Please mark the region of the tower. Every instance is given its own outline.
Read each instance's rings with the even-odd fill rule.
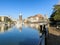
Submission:
[[[19,20],[21,24],[22,22],[22,14],[20,12],[19,16]]]

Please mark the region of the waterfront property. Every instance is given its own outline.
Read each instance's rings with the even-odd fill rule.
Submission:
[[[9,23],[13,23],[13,20],[9,17],[11,16],[0,16],[0,23],[5,24]]]
[[[36,14],[35,16],[31,16],[26,19],[24,19],[24,23],[36,23],[47,22],[48,18],[45,16],[40,15],[42,14]]]

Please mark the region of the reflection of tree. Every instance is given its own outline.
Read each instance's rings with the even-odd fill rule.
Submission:
[[[11,26],[12,25],[8,26],[5,26],[4,30],[7,31],[8,31],[9,28],[10,30]]]
[[[42,25],[40,25],[38,29],[39,33],[42,33],[42,27],[41,29]]]
[[[8,26],[4,26],[4,31],[7,31],[8,30]]]

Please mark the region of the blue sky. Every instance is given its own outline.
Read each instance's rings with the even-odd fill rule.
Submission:
[[[3,15],[4,17],[4,15],[13,17],[14,18],[18,18],[20,11],[22,14],[23,18],[26,18],[33,15],[38,14],[42,14],[43,15],[47,14],[49,18],[50,16],[53,11],[53,6],[58,3],[58,0],[0,0],[0,15]]]

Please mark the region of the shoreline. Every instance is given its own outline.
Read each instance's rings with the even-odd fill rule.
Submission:
[[[47,45],[60,45],[60,30],[56,29],[56,27],[49,27],[49,38],[47,40]]]

